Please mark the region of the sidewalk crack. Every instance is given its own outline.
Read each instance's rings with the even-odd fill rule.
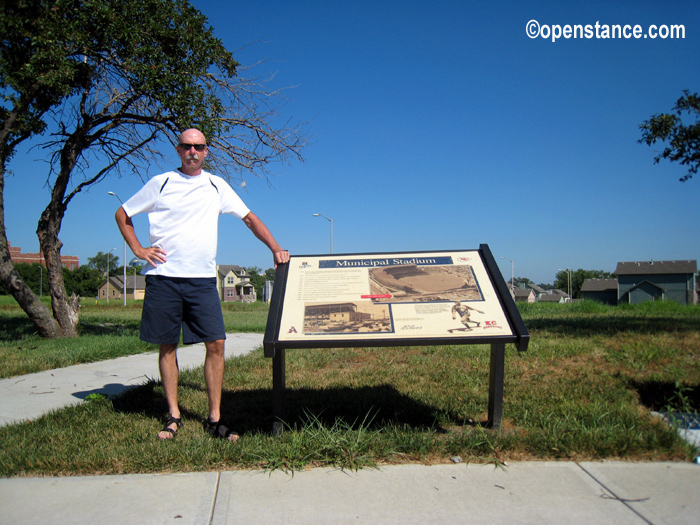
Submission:
[[[630,505],[629,503],[640,502],[646,501],[650,499],[649,497],[634,499],[621,498],[601,481],[578,462],[574,463],[599,485],[603,488],[602,489],[600,497],[604,499],[610,499],[619,501],[646,523],[650,525],[655,525],[651,521]]]
[[[215,487],[214,493],[211,505],[209,518],[208,523],[209,525],[213,525],[214,514],[216,509],[216,505],[218,497],[219,488],[220,486],[221,472],[217,472],[216,482]]]

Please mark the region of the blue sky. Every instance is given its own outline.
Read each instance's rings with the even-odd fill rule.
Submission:
[[[240,196],[294,255],[328,253],[330,223],[311,214],[320,213],[333,219],[334,253],[354,253],[475,249],[487,243],[508,280],[514,260],[515,275],[550,284],[561,267],[614,271],[617,261],[700,259],[700,176],[682,184],[683,167],[669,163],[653,164],[654,149],[638,144],[640,123],[656,113],[669,111],[684,89],[700,92],[700,12],[697,2],[609,1],[605,2],[335,1],[254,1],[194,0],[218,35],[244,66],[262,61],[253,71],[261,75],[276,73],[271,87],[291,87],[283,114],[306,122],[311,141],[304,153],[306,162],[273,165],[272,185],[250,176]],[[112,178],[83,193],[69,206],[62,230],[63,254],[79,256],[82,264],[98,252],[113,249],[122,260],[123,244],[112,215],[119,204],[109,190],[126,199],[142,185],[139,179]],[[5,198],[8,239],[25,252],[37,252],[36,223],[49,198],[43,151],[34,149],[17,156],[9,167],[16,173],[6,179]],[[541,26],[639,24],[646,33],[649,25],[685,25],[685,39],[530,39],[525,30],[529,20],[537,20]],[[267,268],[273,265],[268,251],[234,217],[221,217],[218,263]],[[143,244],[148,243],[146,216],[134,219]],[[151,176],[165,170],[154,166]]]

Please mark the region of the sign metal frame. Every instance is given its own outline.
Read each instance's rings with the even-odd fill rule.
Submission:
[[[488,245],[482,243],[477,250],[291,256],[289,264],[278,265],[263,343],[265,356],[272,359],[273,387],[273,433],[282,432],[285,412],[286,368],[286,349],[315,349],[345,347],[377,347],[443,345],[491,345],[488,412],[488,427],[499,429],[502,421],[505,345],[513,343],[519,351],[527,351],[530,336]],[[406,312],[426,312],[424,334],[419,326],[395,322]],[[444,282],[462,284],[462,288],[453,288],[448,292],[434,291]],[[332,273],[318,271],[319,267],[330,264],[340,266],[348,264],[348,268],[333,269]],[[363,289],[360,301],[349,300],[358,286]],[[468,261],[453,265],[442,265],[443,261],[456,258]],[[343,287],[343,272],[354,282]],[[447,319],[449,312],[454,320],[461,315],[461,323]],[[402,288],[410,288],[411,294],[402,294]],[[434,333],[430,331],[436,323],[441,326]],[[443,328],[441,323],[450,323],[450,329]],[[467,296],[468,300],[459,302],[459,296]],[[483,321],[484,316],[499,321]],[[468,310],[477,311],[472,319]],[[372,281],[372,286],[365,286],[364,281]]]

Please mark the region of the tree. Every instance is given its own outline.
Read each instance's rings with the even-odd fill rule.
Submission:
[[[96,297],[100,285],[105,281],[104,270],[92,269],[86,265],[82,265],[74,270],[63,269],[64,281],[67,293],[82,297]]]
[[[109,263],[109,271],[112,275],[118,267],[119,257],[115,255],[104,253],[99,251],[94,257],[88,258],[87,267],[93,269],[103,271],[103,276]]]
[[[43,296],[48,292],[48,278],[47,273],[39,263],[30,263],[20,262],[15,264],[15,269],[23,281],[36,295]],[[8,292],[4,286],[0,282],[0,294],[7,294]]]
[[[84,189],[111,174],[128,170],[138,175],[148,162],[159,155],[154,143],[163,138],[175,139],[180,130],[197,125],[210,139],[210,168],[227,177],[247,171],[266,176],[267,163],[298,157],[305,141],[300,127],[278,122],[274,103],[282,94],[268,90],[262,82],[242,77],[238,63],[213,33],[204,16],[185,0],[20,0],[0,13],[0,87],[3,97],[0,119],[0,204],[3,196],[5,171],[10,160],[21,142],[47,129],[47,119],[54,120],[53,134],[44,145],[50,153],[51,200],[38,221],[37,233],[48,268],[53,318],[22,281],[9,260],[3,206],[0,210],[0,278],[45,337],[77,336],[78,298],[67,298],[60,261],[61,242],[58,235],[69,202]]]
[[[580,269],[576,270],[560,270],[556,275],[554,285],[555,288],[568,291],[571,285],[571,298],[581,298],[581,288],[583,283],[586,279],[601,278],[609,278],[613,277],[613,274],[600,270],[589,270]]]
[[[265,274],[261,274],[262,269],[256,266],[246,268],[246,271],[250,277],[250,283],[254,286],[256,294],[257,299],[262,301],[263,293],[263,287],[266,279]]]
[[[263,299],[263,288],[267,280],[274,281],[275,273],[275,268],[269,268],[263,272],[260,268],[254,266],[246,268],[247,273],[250,275],[250,281],[253,285],[256,291],[256,295],[259,301]]]
[[[700,169],[700,98],[696,92],[691,94],[688,90],[684,90],[684,95],[678,99],[671,113],[658,114],[641,124],[642,137],[638,142],[651,146],[658,141],[667,143],[666,147],[654,158],[654,163],[659,163],[662,158],[688,167],[687,173],[678,180],[684,182],[691,178]],[[695,120],[691,123],[684,123],[684,117]]]
[[[524,288],[524,287],[532,282],[529,278],[523,277],[515,277],[513,280],[514,286]]]

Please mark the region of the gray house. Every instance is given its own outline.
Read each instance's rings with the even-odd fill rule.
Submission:
[[[697,269],[697,260],[687,260],[684,261],[618,262],[615,273],[618,277],[618,304],[626,303],[637,304],[651,300],[671,300],[683,305],[697,303],[695,276]]]
[[[537,297],[534,291],[530,288],[520,288],[519,286],[515,286],[515,288],[511,288],[510,282],[508,282],[507,286],[513,298],[516,302],[522,302],[533,303],[537,301]]]
[[[614,305],[618,305],[618,283],[617,279],[611,278],[612,279],[594,278],[592,279],[585,279],[582,285],[581,291],[583,300],[592,300],[607,304]]]
[[[531,289],[535,292],[536,296],[536,299],[539,300],[540,298],[548,293],[548,291],[533,283],[528,283],[525,287]]]
[[[551,293],[545,294],[538,298],[538,302],[545,303],[558,303],[563,304],[569,302],[569,298],[568,294],[564,293],[558,293],[555,292]]]

